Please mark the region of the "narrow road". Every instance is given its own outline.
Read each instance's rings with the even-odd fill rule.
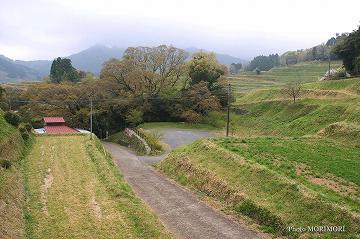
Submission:
[[[229,238],[260,238],[256,234],[244,226],[237,223],[231,220],[221,213],[213,209],[197,199],[192,193],[179,186],[154,170],[147,164],[149,161],[144,162],[140,161],[138,157],[124,147],[116,144],[103,142],[106,149],[110,152],[120,168],[125,178],[132,187],[135,192],[159,217],[168,230],[174,234],[176,238],[192,238],[190,239],[203,238],[209,239],[216,238],[222,239]],[[164,140],[172,147],[176,147],[185,143],[189,143],[198,138],[191,133],[180,130],[169,130],[170,139],[164,135]],[[206,137],[210,134],[201,133],[202,137]],[[169,140],[175,139],[172,145]],[[183,135],[188,135],[188,138]]]
[[[211,133],[207,131],[197,130],[176,129],[172,129],[168,128],[170,129],[163,129],[159,130],[162,135],[162,141],[167,144],[170,148],[170,150],[178,147],[184,145],[189,144],[200,138],[207,138],[212,137]],[[149,165],[151,165],[165,158],[170,151],[166,152],[162,155],[156,156],[138,156],[138,159],[143,162]]]

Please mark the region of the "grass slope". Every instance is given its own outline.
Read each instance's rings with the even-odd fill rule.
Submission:
[[[36,138],[36,143],[27,160],[27,170],[28,186],[30,191],[28,205],[30,216],[28,220],[28,237],[35,238],[54,238],[60,235],[64,238],[169,238],[170,236],[158,220],[149,210],[134,194],[119,172],[109,155],[105,153],[99,141],[95,140],[91,141],[88,137],[79,135],[71,136],[45,136]]]
[[[360,124],[360,78],[355,78],[347,80],[328,81],[306,84],[301,98],[294,104],[282,94],[280,90],[260,90],[250,93],[238,98],[236,103],[235,108],[240,108],[248,113],[240,115],[237,123],[238,129],[238,135],[245,136],[264,135],[287,136],[301,136],[309,134],[315,134],[330,127],[334,129],[341,129],[338,127],[332,127],[332,125],[341,123],[343,129],[349,130],[353,129],[356,131]],[[351,131],[345,132],[342,133],[345,137],[347,132],[351,137]],[[356,134],[352,138],[356,138]]]
[[[249,92],[258,89],[267,89],[273,87],[278,87],[290,82],[294,82],[295,81],[303,83],[314,82],[319,80],[325,73],[328,69],[328,62],[321,62],[315,61],[313,62],[304,62],[293,65],[287,66],[276,67],[268,71],[261,72],[261,74],[257,75],[253,72],[241,72],[238,76],[229,77],[229,83],[231,83],[235,92],[240,93]],[[336,61],[331,63],[331,68],[337,68],[342,65],[340,61]]]
[[[326,142],[319,141],[314,146],[311,141],[302,140],[300,143],[269,138],[265,139],[250,139],[246,140],[232,139],[203,140],[176,150],[170,154],[168,158],[161,162],[156,166],[159,170],[186,186],[220,202],[224,210],[242,217],[245,215],[261,225],[263,230],[288,237],[299,237],[298,233],[291,233],[286,230],[287,226],[302,227],[313,225],[343,225],[347,230],[343,233],[322,233],[320,238],[354,238],[359,232],[359,201],[353,198],[359,197],[359,149],[344,149],[340,146],[334,147]],[[348,155],[349,165],[338,167],[342,162],[341,155]],[[317,237],[321,234],[313,233],[303,233],[302,238]],[[328,165],[326,154],[336,156]],[[330,185],[338,185],[339,189],[333,189]],[[347,192],[340,192],[340,188],[346,188]],[[319,177],[325,173],[328,177]],[[307,150],[303,150],[306,146]]]
[[[8,169],[4,169],[0,167],[0,238],[23,238],[25,234],[25,225],[23,209],[25,198],[25,193],[23,183],[21,159],[23,148],[23,141],[17,129],[6,122],[3,117],[3,113],[0,109],[0,160],[9,160],[12,162],[12,166]]]

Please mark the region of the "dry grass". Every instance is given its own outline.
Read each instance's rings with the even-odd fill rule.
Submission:
[[[95,140],[91,141],[85,136],[59,136],[37,137],[37,141],[27,161],[27,176],[30,193],[29,208],[31,217],[28,221],[30,228],[28,236],[35,238],[57,238],[60,234],[62,238],[165,238],[170,237],[156,217],[136,198],[115,167],[110,158],[97,148],[100,144]]]

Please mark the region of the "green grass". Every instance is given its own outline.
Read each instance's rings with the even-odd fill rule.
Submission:
[[[269,135],[280,136],[294,136],[313,135],[318,133],[333,124],[339,123],[348,124],[347,130],[356,129],[360,124],[360,95],[358,93],[360,82],[360,78],[352,78],[352,79],[332,81],[325,81],[305,84],[302,94],[295,104],[279,89],[257,90],[238,97],[236,102],[233,107],[235,109],[239,108],[248,113],[240,115],[236,123],[237,131],[237,135],[244,136]],[[351,136],[351,131],[348,135]],[[343,134],[344,138],[347,135]]]
[[[25,234],[25,226],[23,206],[24,206],[25,198],[24,187],[22,174],[21,155],[22,157],[24,143],[17,129],[6,122],[3,117],[3,113],[0,109],[0,161],[7,160],[11,162],[12,166],[8,169],[0,168],[0,234],[0,238],[23,238]]]
[[[360,78],[319,82],[318,78],[322,76],[328,67],[325,63],[313,62],[274,69],[259,76],[248,73],[239,76],[235,90],[237,98],[232,108],[231,134],[238,137],[202,140],[174,151],[163,161],[156,165],[157,169],[203,196],[217,201],[225,212],[252,219],[262,230],[287,237],[318,238],[319,234],[307,233],[290,233],[285,230],[286,226],[303,227],[311,225],[346,225],[346,232],[341,234],[333,233],[321,234],[321,238],[357,238],[359,234],[360,208]],[[297,80],[303,83],[302,96],[294,103],[281,90],[286,83]],[[217,119],[223,119],[224,113],[215,115]]]
[[[144,123],[137,127],[140,127],[138,128],[151,129],[157,129],[170,128],[189,129],[208,130],[216,130],[216,128],[210,125],[204,124],[192,124],[181,122],[151,122],[147,123]]]
[[[334,234],[328,233],[322,234],[322,238],[354,238],[359,232],[359,200],[354,198],[359,197],[359,150],[355,146],[350,148],[334,144],[330,141],[313,139],[295,139],[265,138],[245,139],[233,138],[228,139],[202,140],[176,150],[156,166],[161,171],[182,184],[217,201],[223,206],[223,210],[241,217],[245,215],[260,224],[261,230],[288,237],[294,237],[298,236],[285,231],[287,226],[304,227],[311,225],[346,225],[347,231],[343,234]],[[331,187],[313,183],[320,182],[338,186],[335,190]],[[304,233],[302,238],[308,238],[314,235]],[[302,171],[297,173],[297,169],[301,167]]]
[[[268,71],[261,72],[261,74],[257,75],[253,72],[241,72],[239,75],[228,78],[233,87],[235,93],[246,93],[254,90],[261,89],[266,89],[280,87],[287,83],[292,82],[299,82],[304,83],[315,82],[319,80],[325,73],[328,69],[328,62],[319,62],[315,61],[313,62],[304,62],[289,66],[276,67]],[[340,61],[336,61],[331,63],[332,64],[331,68],[337,68],[342,65]]]
[[[136,197],[129,186],[120,174],[118,169],[108,154],[106,154],[100,142],[96,139],[91,141],[88,136],[78,135],[70,136],[48,136],[36,137],[36,142],[27,160],[27,169],[26,173],[29,191],[28,205],[29,215],[27,219],[29,238],[57,238],[60,234],[62,238],[169,238],[169,235],[155,215]]]

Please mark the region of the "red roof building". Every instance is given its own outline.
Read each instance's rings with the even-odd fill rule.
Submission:
[[[52,134],[62,134],[75,133],[79,133],[79,131],[75,129],[71,128],[67,126],[65,121],[63,117],[45,117],[43,118],[44,124],[45,133]]]

